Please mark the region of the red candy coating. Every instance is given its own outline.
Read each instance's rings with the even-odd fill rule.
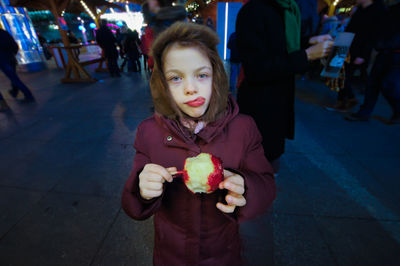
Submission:
[[[211,193],[218,189],[219,183],[223,181],[224,177],[223,172],[222,161],[217,157],[211,154],[207,153],[202,153],[197,156],[188,158],[185,161],[185,166],[183,170],[176,173],[182,176],[185,184],[190,191],[194,193]],[[206,168],[214,170],[206,176],[199,175],[198,172],[201,169],[203,169],[205,156],[210,158],[209,160],[209,164]],[[189,160],[190,162],[192,171],[196,172],[196,177],[191,177],[187,170]],[[195,159],[199,158],[199,165],[197,163],[198,161]]]

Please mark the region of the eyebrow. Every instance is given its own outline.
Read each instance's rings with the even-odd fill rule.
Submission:
[[[194,72],[198,72],[204,69],[206,69],[212,71],[212,68],[207,66],[203,66],[201,67],[200,67],[194,70],[196,71]],[[170,72],[182,73],[181,72],[181,71],[177,69],[168,69],[165,71],[165,75],[166,74]]]

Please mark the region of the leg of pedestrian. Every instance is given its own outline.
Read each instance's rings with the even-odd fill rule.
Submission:
[[[31,102],[35,101],[35,100],[31,92],[27,86],[21,81],[16,72],[14,68],[16,67],[14,67],[9,64],[2,63],[1,65],[0,63],[0,68],[4,73],[10,80],[12,84],[13,88],[17,88],[23,93],[25,97],[23,101],[27,102]]]

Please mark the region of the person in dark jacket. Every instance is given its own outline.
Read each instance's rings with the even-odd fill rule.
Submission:
[[[17,61],[16,58],[19,48],[17,44],[11,35],[6,31],[0,28],[0,68],[3,73],[10,79],[12,85],[12,89],[8,91],[12,97],[16,98],[20,90],[24,95],[24,99],[20,102],[34,102],[35,100],[31,92],[25,84],[21,81],[16,72]],[[9,107],[0,92],[0,111],[5,111],[9,109]]]
[[[109,71],[112,77],[120,77],[120,73],[119,68],[117,63],[118,57],[118,52],[116,46],[117,41],[115,37],[111,31],[107,26],[107,21],[102,19],[100,28],[97,30],[96,35],[96,40],[98,44],[102,49],[104,53],[105,58],[106,58]]]
[[[304,50],[300,48],[300,13],[296,3],[292,0],[251,0],[241,8],[237,17],[236,26],[237,42],[240,58],[244,71],[244,79],[241,83],[238,92],[238,103],[242,112],[250,115],[254,118],[263,137],[263,144],[266,157],[273,165],[275,172],[279,171],[279,158],[284,152],[285,138],[294,139],[294,115],[295,73],[302,73],[306,71],[308,66],[308,61],[326,56],[329,52],[332,45],[331,37],[327,35],[317,36],[310,39],[310,43],[316,44]]]
[[[137,31],[128,30],[126,37],[123,43],[124,50],[128,59],[128,71],[139,72],[141,71],[141,67],[139,59],[141,55],[140,50],[139,52],[140,42],[139,36]]]
[[[159,35],[152,48],[155,64],[150,84],[156,114],[142,122],[138,127],[134,146],[136,150],[133,169],[122,193],[122,207],[128,215],[134,219],[142,220],[154,215],[155,239],[153,258],[154,265],[242,265],[239,229],[239,223],[265,212],[275,198],[276,188],[271,167],[265,157],[261,143],[261,136],[252,117],[240,114],[234,99],[229,96],[228,79],[216,47],[219,41],[217,34],[205,26],[178,22]],[[209,194],[200,194],[189,191],[181,178],[173,178],[172,175],[179,169],[183,169],[186,158],[195,156],[201,153],[209,153],[223,160],[224,180],[219,185],[219,189]]]
[[[346,63],[345,68],[345,81],[344,88],[338,92],[337,103],[333,106],[327,106],[327,111],[333,111],[346,112],[353,108],[358,103],[353,92],[352,86],[354,82],[354,74],[357,69],[359,69],[362,77],[367,75],[367,70],[371,55],[372,50],[377,40],[378,35],[382,28],[382,22],[386,13],[385,7],[382,0],[357,0],[358,5],[357,9],[351,18],[349,23],[346,28],[346,32],[351,32],[355,34],[354,38],[349,50],[350,56],[350,63]]]
[[[389,13],[382,28],[378,41],[375,48],[378,52],[376,57],[370,74],[367,82],[364,101],[358,112],[346,116],[345,119],[349,121],[368,121],[372,113],[378,99],[379,93],[381,92],[388,102],[392,109],[393,113],[389,123],[396,124],[400,123],[400,26],[400,4],[397,4],[389,8]]]

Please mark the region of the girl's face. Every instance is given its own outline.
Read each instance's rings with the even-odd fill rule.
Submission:
[[[167,52],[164,59],[164,73],[168,86],[168,87],[173,99],[181,111],[191,117],[196,118],[201,117],[207,110],[212,93],[212,85],[213,71],[211,63],[208,57],[197,47],[184,47],[174,44]]]

